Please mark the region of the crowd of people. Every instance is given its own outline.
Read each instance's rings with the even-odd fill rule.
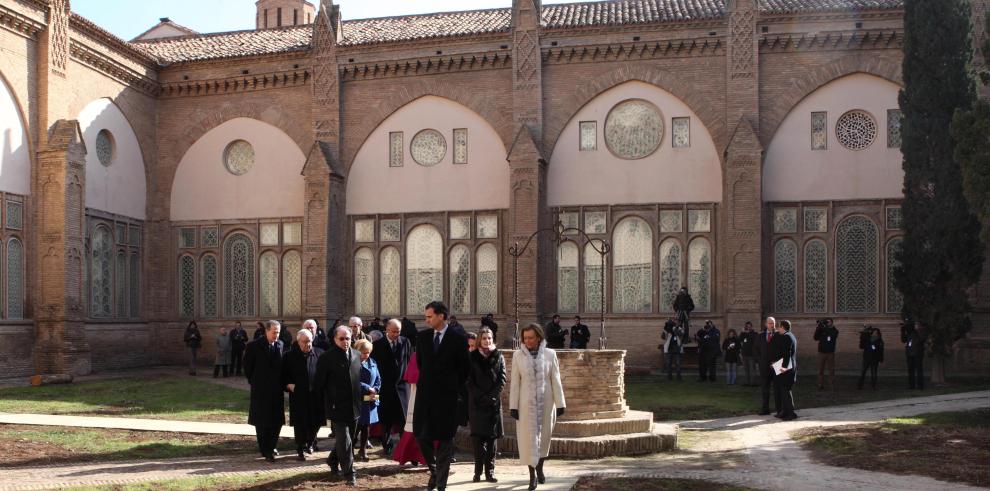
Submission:
[[[276,462],[279,431],[286,422],[284,400],[287,392],[297,458],[303,461],[319,449],[318,432],[329,423],[334,444],[326,460],[331,472],[352,485],[356,484],[355,462],[368,462],[373,439],[379,439],[383,455],[401,464],[426,465],[430,473],[428,489],[445,489],[454,455],[453,439],[460,425],[466,427],[472,439],[474,454],[474,481],[498,482],[495,473],[498,440],[504,436],[502,416],[503,392],[509,382],[509,415],[516,420],[516,437],[521,461],[529,467],[531,491],[547,481],[543,470],[556,420],[564,414],[565,402],[557,357],[541,325],[531,324],[521,330],[521,346],[514,352],[509,373],[504,355],[495,345],[498,327],[491,314],[481,319],[477,332],[468,332],[440,301],[434,301],[424,307],[425,328],[419,331],[410,319],[374,319],[366,330],[362,318],[338,319],[328,334],[312,319],[304,321],[294,336],[279,320],[259,323],[251,341],[239,321],[230,331],[221,327],[216,343],[214,377],[246,375],[250,386],[249,424],[255,426],[259,452],[266,461]],[[197,356],[204,339],[195,322],[190,322],[182,338],[189,350],[190,374],[196,375]],[[578,318],[570,333],[572,346],[586,346],[591,334]]]

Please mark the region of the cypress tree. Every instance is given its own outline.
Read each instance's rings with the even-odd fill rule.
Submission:
[[[952,119],[957,110],[970,110],[975,100],[975,86],[969,72],[969,64],[972,54],[970,31],[970,6],[967,0],[905,0],[904,31],[903,88],[898,99],[903,116],[901,151],[903,155],[904,187],[903,221],[905,233],[899,257],[901,266],[894,271],[896,285],[904,296],[904,314],[927,328],[930,353],[934,359],[933,383],[944,383],[945,361],[951,356],[954,343],[963,337],[971,326],[969,301],[967,291],[980,277],[983,260],[982,248],[979,241],[980,225],[963,194],[962,173],[954,153],[957,144],[951,132]]]
[[[957,112],[953,121],[952,133],[956,140],[955,156],[962,169],[964,193],[974,212],[983,225],[981,237],[985,246],[990,240],[990,187],[990,103],[980,98],[971,110],[962,110]],[[990,65],[990,38],[983,41],[981,46],[984,60],[984,68],[979,74],[983,86],[990,86],[990,74],[985,67]],[[986,29],[990,33],[990,16],[985,21]]]

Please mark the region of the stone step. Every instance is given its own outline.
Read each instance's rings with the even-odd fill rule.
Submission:
[[[608,435],[621,435],[651,432],[653,413],[640,411],[628,411],[624,417],[616,418],[585,420],[558,420],[554,428],[554,436],[571,438],[578,437],[586,437]],[[503,419],[504,430],[506,434],[516,434],[516,421],[511,418]]]
[[[550,456],[571,458],[590,459],[618,456],[630,456],[672,451],[676,449],[676,429],[674,425],[655,424],[651,432],[617,435],[608,435],[570,438],[554,436],[551,441]],[[515,435],[507,434],[498,441],[498,452],[509,455],[518,455]],[[461,450],[472,453],[472,443],[468,432],[463,429],[457,434],[456,443]]]

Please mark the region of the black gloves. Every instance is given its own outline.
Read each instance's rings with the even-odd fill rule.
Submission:
[[[513,419],[518,420],[519,420],[519,411],[516,409],[511,409],[510,411],[510,415]]]
[[[556,417],[559,418],[563,416],[565,412],[565,408],[564,407],[560,407],[556,409]]]

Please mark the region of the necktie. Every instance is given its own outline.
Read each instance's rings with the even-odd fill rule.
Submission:
[[[767,334],[767,341],[768,343],[771,342],[773,336],[773,332],[772,331],[768,331]]]
[[[436,353],[438,352],[440,345],[441,337],[441,333],[437,332],[434,339],[433,346],[433,352]]]

